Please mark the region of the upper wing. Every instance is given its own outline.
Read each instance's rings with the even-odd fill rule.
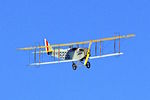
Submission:
[[[17,49],[20,50],[28,50],[41,49],[46,47],[50,47],[48,46],[32,46],[32,47],[20,48]]]
[[[127,35],[117,36],[105,38],[98,39],[96,40],[92,40],[80,42],[67,43],[63,44],[52,44],[51,47],[58,47],[69,46],[81,44],[87,44],[91,42],[89,41],[94,42],[98,42],[109,41],[117,39],[128,38],[136,36],[133,34],[129,34]],[[34,47],[20,48],[18,49],[21,50],[31,50],[43,48],[48,47],[50,46],[32,46]]]
[[[136,35],[134,34],[129,34],[127,35],[117,36],[105,38],[98,39],[96,40],[92,40],[80,42],[76,42],[63,44],[55,44],[50,46],[54,47],[58,47],[65,46],[69,46],[81,44],[87,44],[91,42],[98,42],[109,41],[117,39],[128,38],[133,37]]]
[[[70,62],[79,61],[79,59],[74,59],[76,60],[69,60],[57,61],[47,62],[35,63],[29,64],[32,66],[44,65],[48,64],[52,64],[63,63]]]
[[[124,53],[111,53],[113,54],[109,54],[98,56],[89,57],[89,59],[94,59],[107,57],[114,56],[122,55]]]

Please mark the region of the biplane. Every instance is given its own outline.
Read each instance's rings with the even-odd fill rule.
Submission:
[[[63,44],[50,44],[46,38],[44,40],[44,45],[42,46],[35,46],[23,48],[19,48],[19,50],[21,50],[34,51],[32,52],[34,55],[34,62],[28,65],[35,66],[50,64],[55,64],[59,63],[72,62],[72,66],[73,70],[76,70],[79,63],[87,68],[90,68],[91,66],[89,59],[90,60],[100,58],[122,55],[124,53],[120,52],[120,39],[126,38],[130,38],[136,36],[133,34],[129,34],[127,35],[119,35],[105,38],[101,38],[99,39],[86,41],[80,42],[69,43]],[[112,53],[102,54],[102,42],[104,42],[105,41],[114,41],[114,52]],[[41,58],[41,54],[45,54],[52,57],[57,58],[57,60],[51,61],[47,61],[41,62],[40,60]],[[95,47],[95,52],[97,52],[98,49],[100,51],[99,55],[92,55],[91,50],[91,45],[93,44],[96,43]],[[115,41],[118,40],[119,42],[119,49],[117,53],[115,49],[116,48]],[[38,54],[39,60],[37,63],[36,60],[36,56]],[[81,45],[85,45],[86,43],[87,47],[78,47]],[[97,45],[98,42],[99,44],[99,48],[96,47]]]

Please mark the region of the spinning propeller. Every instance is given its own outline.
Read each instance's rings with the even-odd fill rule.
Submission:
[[[85,60],[84,65],[85,67],[89,59],[90,54],[90,50],[92,42],[90,40],[89,45],[89,47],[87,53],[86,59]]]

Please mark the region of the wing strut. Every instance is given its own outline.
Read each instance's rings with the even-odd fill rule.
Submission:
[[[87,53],[87,55],[84,63],[85,67],[87,63],[90,55],[90,50],[92,42],[93,41],[90,41],[89,46]]]
[[[119,35],[119,54],[120,52],[120,33]]]
[[[53,51],[54,58],[54,62],[55,60],[55,49],[54,47],[54,53]]]
[[[36,47],[34,50],[34,63],[36,63]]]
[[[40,58],[41,52],[41,48],[39,48],[39,65],[40,63]],[[40,46],[40,45],[39,44],[39,46]]]
[[[100,43],[100,57],[101,55],[101,50],[102,52],[101,48],[102,50],[101,44],[101,40]]]
[[[114,53],[116,53],[116,39],[114,39]],[[114,36],[115,38],[115,34],[114,32]]]
[[[97,42],[95,42],[95,56],[97,56]]]

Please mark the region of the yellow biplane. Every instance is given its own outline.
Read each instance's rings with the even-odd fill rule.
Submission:
[[[46,38],[44,41],[45,45],[43,46],[36,46],[23,48],[19,48],[19,50],[27,50],[32,51],[33,49],[34,59],[36,59],[36,54],[40,55],[39,56],[39,62],[36,62],[36,60],[34,60],[34,63],[29,64],[32,66],[37,66],[47,64],[52,64],[68,62],[72,62],[72,66],[73,70],[76,70],[79,63],[80,63],[88,68],[90,68],[91,64],[90,65],[89,59],[93,59],[106,57],[122,55],[124,53],[120,52],[120,39],[126,38],[130,38],[136,36],[133,34],[129,34],[127,35],[120,35],[111,37],[103,38],[95,40],[92,40],[80,42],[69,43],[63,44],[54,44],[50,45]],[[101,43],[105,41],[114,41],[114,53],[102,54],[102,48]],[[48,62],[50,61],[41,62],[40,59],[41,54],[46,54],[55,58],[57,58],[57,60]],[[92,55],[91,50],[91,45],[94,43],[99,43],[100,45],[100,47],[99,48],[95,47],[95,50],[99,49],[100,53],[99,55]],[[119,50],[117,53],[115,50],[115,41],[118,40],[119,42]],[[86,47],[79,47],[79,45],[85,45],[83,44],[88,44],[88,46]],[[68,47],[64,49],[63,47]],[[77,47],[72,47],[75,46]]]

